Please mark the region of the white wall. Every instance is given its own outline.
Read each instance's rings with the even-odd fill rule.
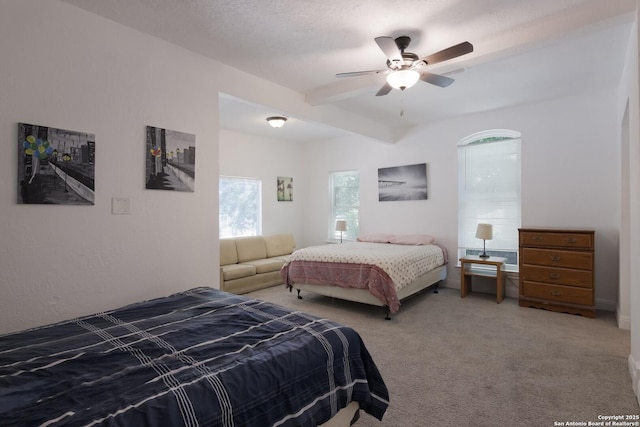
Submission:
[[[638,270],[632,271],[637,268],[638,255],[637,251],[639,242],[640,218],[638,214],[638,206],[640,186],[640,145],[639,136],[640,118],[638,102],[638,58],[637,23],[631,33],[618,96],[618,118],[621,143],[621,197],[620,268],[620,292],[617,304],[617,312],[618,324],[625,329],[630,329],[631,315],[631,289],[634,282],[638,285]]]
[[[454,268],[457,244],[457,143],[463,137],[482,130],[498,128],[510,129],[522,132],[522,226],[576,227],[593,228],[596,232],[596,303],[599,309],[614,310],[617,301],[619,205],[619,146],[617,136],[619,132],[616,115],[616,89],[585,94],[542,103],[463,117],[422,128],[393,145],[374,143],[364,138],[350,137],[308,145],[305,154],[309,183],[308,194],[314,195],[305,202],[306,231],[304,245],[322,243],[326,237],[326,221],[329,202],[326,189],[328,170],[359,170],[361,191],[360,221],[362,234],[378,232],[417,233],[433,234],[447,247],[453,261],[449,267],[448,286],[459,287],[458,275]],[[377,202],[377,168],[423,162],[428,164],[428,201]]]
[[[637,309],[640,305],[640,250],[640,84],[640,70],[638,50],[640,39],[640,29],[638,25],[640,14],[636,8],[636,23],[631,34],[618,97],[618,119],[621,129],[623,147],[621,159],[622,206],[629,209],[621,217],[621,260],[620,267],[621,273],[618,321],[624,326],[629,326],[631,333],[631,350],[628,360],[628,366],[632,381],[634,391],[640,403],[640,314]],[[625,122],[625,111],[629,119]],[[629,129],[622,129],[626,125]]]
[[[0,333],[52,322],[120,306],[127,303],[201,285],[216,285],[218,276],[217,212],[218,140],[217,123],[218,107],[216,82],[211,77],[220,69],[216,64],[191,53],[56,1],[21,0],[0,2],[0,23],[0,134],[4,149],[0,161],[0,286]],[[18,121],[91,133],[96,135],[95,196],[95,206],[46,205],[17,205],[17,167]],[[197,151],[195,193],[145,190],[145,128],[148,124],[195,134]],[[132,204],[132,215],[111,215],[111,197],[129,197]]]
[[[450,220],[447,216],[453,214],[457,217],[457,193],[455,188],[457,176],[457,154],[454,141],[454,151],[447,150],[447,142],[456,136],[441,134],[434,138],[430,136],[424,138],[418,135],[404,139],[393,145],[373,142],[368,139],[355,136],[340,138],[334,140],[308,144],[305,154],[308,163],[309,183],[308,193],[315,195],[305,203],[305,215],[308,219],[309,226],[306,235],[306,244],[317,244],[326,240],[328,211],[330,204],[328,192],[328,172],[333,171],[358,170],[360,174],[360,234],[383,232],[396,233],[429,233],[442,239],[444,244],[455,245],[457,233],[449,228]],[[377,172],[380,167],[398,166],[417,163],[427,163],[428,197],[427,201],[378,202]],[[448,183],[453,183],[454,191],[448,193]]]
[[[279,111],[297,112],[299,119],[325,117],[347,129],[360,129],[376,134],[381,125],[329,106],[314,108],[304,102],[304,95],[206,58],[56,0],[0,0],[0,135],[5,141],[4,155],[0,157],[0,242],[0,333],[50,323],[197,286],[219,286],[218,201],[219,152],[218,147],[218,92],[223,92],[262,105],[272,101]],[[96,135],[95,198],[95,206],[17,205],[17,131],[19,122],[92,133]],[[196,134],[196,166],[195,193],[145,190],[145,127],[151,125]],[[265,223],[266,234],[292,228],[299,235],[304,222],[299,199],[290,204],[266,204],[264,213],[275,220]],[[296,187],[303,185],[302,164],[289,161],[263,173],[292,176]],[[132,205],[132,215],[110,215],[112,197],[129,197]],[[281,153],[273,152],[278,159],[296,157],[290,146]],[[265,201],[268,197],[269,179],[265,178]]]
[[[305,223],[302,210],[305,191],[307,165],[301,161],[303,146],[298,143],[283,141],[250,135],[227,130],[220,130],[219,141],[220,175],[257,178],[262,180],[262,200],[263,234],[293,233],[296,242],[302,242]],[[293,177],[293,201],[277,201],[277,176]]]

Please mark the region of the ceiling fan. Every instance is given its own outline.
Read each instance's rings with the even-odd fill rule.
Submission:
[[[384,86],[377,92],[376,96],[387,95],[393,88],[404,90],[414,85],[419,80],[441,87],[445,87],[453,83],[454,79],[441,75],[431,73],[424,71],[423,67],[458,57],[473,51],[473,45],[468,42],[463,42],[422,58],[413,53],[405,52],[411,41],[410,36],[401,36],[396,38],[385,36],[375,37],[376,42],[387,58],[387,70],[377,70],[341,73],[335,75],[338,77],[349,77],[373,74],[387,74],[387,80]]]

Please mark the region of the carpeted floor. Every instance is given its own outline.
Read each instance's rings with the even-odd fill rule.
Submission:
[[[441,289],[438,294],[427,291],[404,302],[399,312],[386,322],[381,308],[337,300],[304,292],[300,301],[282,285],[254,292],[247,295],[334,320],[350,326],[359,332],[382,373],[390,393],[390,406],[381,423],[362,411],[357,427],[382,426],[388,427],[459,426],[556,426],[570,422],[597,422],[602,415],[639,415],[640,411],[627,368],[627,359],[630,352],[630,333],[617,328],[613,314],[599,311],[596,319],[519,307],[516,299],[508,298],[501,304],[496,304],[494,295],[475,293],[461,299],[457,289]]]

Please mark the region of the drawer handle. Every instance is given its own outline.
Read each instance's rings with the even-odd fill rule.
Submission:
[[[552,290],[551,295],[555,296],[559,296],[562,294],[558,291],[553,291]]]
[[[567,243],[574,244],[572,243],[577,243],[577,239],[575,238],[567,238]]]
[[[554,256],[552,256],[551,259],[552,261],[556,262],[560,261],[561,257],[556,255]]]
[[[556,273],[553,273],[548,276],[552,279],[558,279],[560,278],[560,274]]]
[[[534,235],[532,239],[536,241],[540,241],[544,238],[542,236],[536,235],[535,237]]]

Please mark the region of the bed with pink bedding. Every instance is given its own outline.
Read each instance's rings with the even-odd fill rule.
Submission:
[[[300,299],[300,291],[304,290],[338,298],[380,306],[384,307],[387,320],[390,313],[395,313],[400,309],[401,300],[433,285],[436,290],[439,283],[446,278],[446,267],[447,259],[446,250],[437,244],[433,238],[428,236],[418,239],[414,236],[376,235],[376,237],[362,237],[362,241],[314,246],[296,250],[282,268],[281,273],[285,285],[291,290],[295,288]]]

